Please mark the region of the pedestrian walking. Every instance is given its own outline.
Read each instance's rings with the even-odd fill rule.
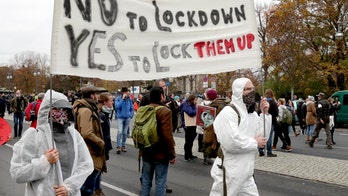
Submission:
[[[17,90],[15,96],[16,97],[12,99],[10,103],[10,110],[12,114],[13,112],[14,130],[14,137],[21,137],[23,128],[23,124],[25,113],[25,109],[27,108],[28,102],[26,98],[22,95],[21,90]]]
[[[318,138],[319,134],[321,129],[324,128],[326,135],[326,144],[328,149],[332,149],[332,141],[329,124],[330,120],[330,106],[329,102],[325,99],[325,94],[321,92],[317,95],[318,99],[318,103],[316,107],[317,111],[317,120],[313,136],[311,139],[310,143],[309,141],[309,146],[312,147],[314,146],[315,139]]]
[[[214,182],[209,196],[214,196],[229,195],[233,196],[238,195],[259,195],[253,176],[254,170],[255,154],[258,148],[265,147],[272,123],[272,117],[269,113],[269,104],[265,98],[261,100],[260,106],[262,113],[260,117],[255,110],[255,88],[252,82],[246,78],[237,78],[232,85],[232,103],[238,111],[238,113],[231,107],[225,107],[217,116],[213,123],[215,132],[218,140],[220,142],[223,155],[223,159],[219,157],[216,158],[211,170],[211,175],[214,180]]]

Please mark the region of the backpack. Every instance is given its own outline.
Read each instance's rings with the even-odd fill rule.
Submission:
[[[35,100],[32,105],[32,107],[29,112],[30,114],[29,119],[26,121],[33,121],[37,119],[37,116],[35,111],[37,103]]]
[[[134,126],[133,127],[132,134],[132,138],[134,143],[134,147],[138,149],[148,148],[152,146],[159,141],[159,137],[157,131],[157,122],[156,115],[157,111],[163,107],[165,106],[160,106],[154,107],[150,105],[145,105],[147,106],[143,106],[139,107],[137,112],[135,116]]]
[[[282,123],[289,125],[293,124],[292,123],[293,117],[291,111],[287,109],[283,109],[283,113],[282,117],[281,122]]]
[[[203,141],[203,151],[205,155],[211,158],[216,158],[218,155],[221,159],[221,154],[220,145],[218,141],[215,133],[213,124],[212,124],[207,127],[204,128]],[[214,107],[218,110],[216,110],[216,115],[218,115],[223,108],[228,104],[222,99],[216,99],[208,106],[213,107]],[[234,105],[232,104],[229,105],[229,106],[233,108],[233,110],[237,113],[238,117],[238,126],[240,123],[240,115],[238,111]]]

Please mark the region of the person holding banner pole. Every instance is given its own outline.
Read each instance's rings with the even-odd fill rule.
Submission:
[[[255,88],[252,82],[247,78],[237,78],[232,85],[232,99],[231,103],[236,107],[238,113],[231,107],[224,107],[214,120],[213,126],[223,154],[223,158],[217,157],[215,160],[211,170],[211,175],[214,180],[210,194],[210,196],[233,195],[259,195],[253,176],[254,172],[255,155],[258,149],[265,146],[271,129],[272,117],[268,112],[269,108],[269,104],[265,98],[261,99],[260,106],[262,114],[259,116],[255,109]]]
[[[74,119],[73,109],[64,94],[49,90],[45,95],[38,114],[38,123],[36,129],[31,127],[24,132],[23,136],[18,142],[14,144],[13,153],[10,164],[10,173],[12,178],[18,183],[26,183],[25,194],[27,196],[49,195],[72,196],[80,196],[80,188],[83,184],[85,180],[93,171],[93,161],[90,155],[87,147],[83,139],[71,123]]]

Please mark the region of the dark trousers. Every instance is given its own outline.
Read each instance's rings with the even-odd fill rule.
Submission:
[[[314,133],[310,142],[310,144],[314,144],[315,139],[318,138],[319,134],[321,129],[324,128],[326,133],[326,144],[329,146],[333,145],[332,144],[332,139],[330,130],[329,123],[325,123],[317,122],[315,128]]]
[[[335,127],[332,127],[331,131],[330,129],[332,143],[336,143],[334,141],[333,134],[334,136]]]
[[[23,127],[24,115],[22,112],[15,112],[13,118],[14,116],[14,137],[21,137]]]
[[[81,196],[89,196],[93,195],[96,188],[97,182],[98,179],[101,174],[101,172],[95,169],[94,170],[88,177],[82,186],[80,190],[81,192]]]
[[[185,159],[189,159],[192,158],[193,155],[192,152],[193,143],[197,134],[196,131],[196,126],[186,126],[188,127],[184,127],[185,133],[185,137],[184,152],[185,150],[184,155]]]
[[[285,146],[283,143],[283,147],[286,147],[286,145],[291,145],[291,140],[289,136],[289,126],[292,126],[284,123],[282,123],[281,126],[282,133],[284,137],[284,140],[286,144]]]
[[[277,146],[278,138],[282,141],[283,144],[282,147],[286,147],[287,145],[286,138],[285,140],[284,133],[284,126],[281,124],[276,124],[275,126],[274,133],[275,133],[274,135],[273,146]],[[286,128],[287,132],[289,131]],[[288,136],[289,138],[289,134],[287,134]]]
[[[198,151],[203,150],[203,134],[198,134]]]

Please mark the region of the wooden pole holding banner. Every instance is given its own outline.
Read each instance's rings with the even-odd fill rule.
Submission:
[[[261,67],[260,70],[261,68],[262,83],[262,92],[263,98],[265,97],[264,80],[264,73],[262,69],[262,65]],[[266,136],[266,128],[265,121],[266,123],[265,118],[265,113],[263,113],[263,122],[264,120],[263,125],[263,134],[265,138]]]

